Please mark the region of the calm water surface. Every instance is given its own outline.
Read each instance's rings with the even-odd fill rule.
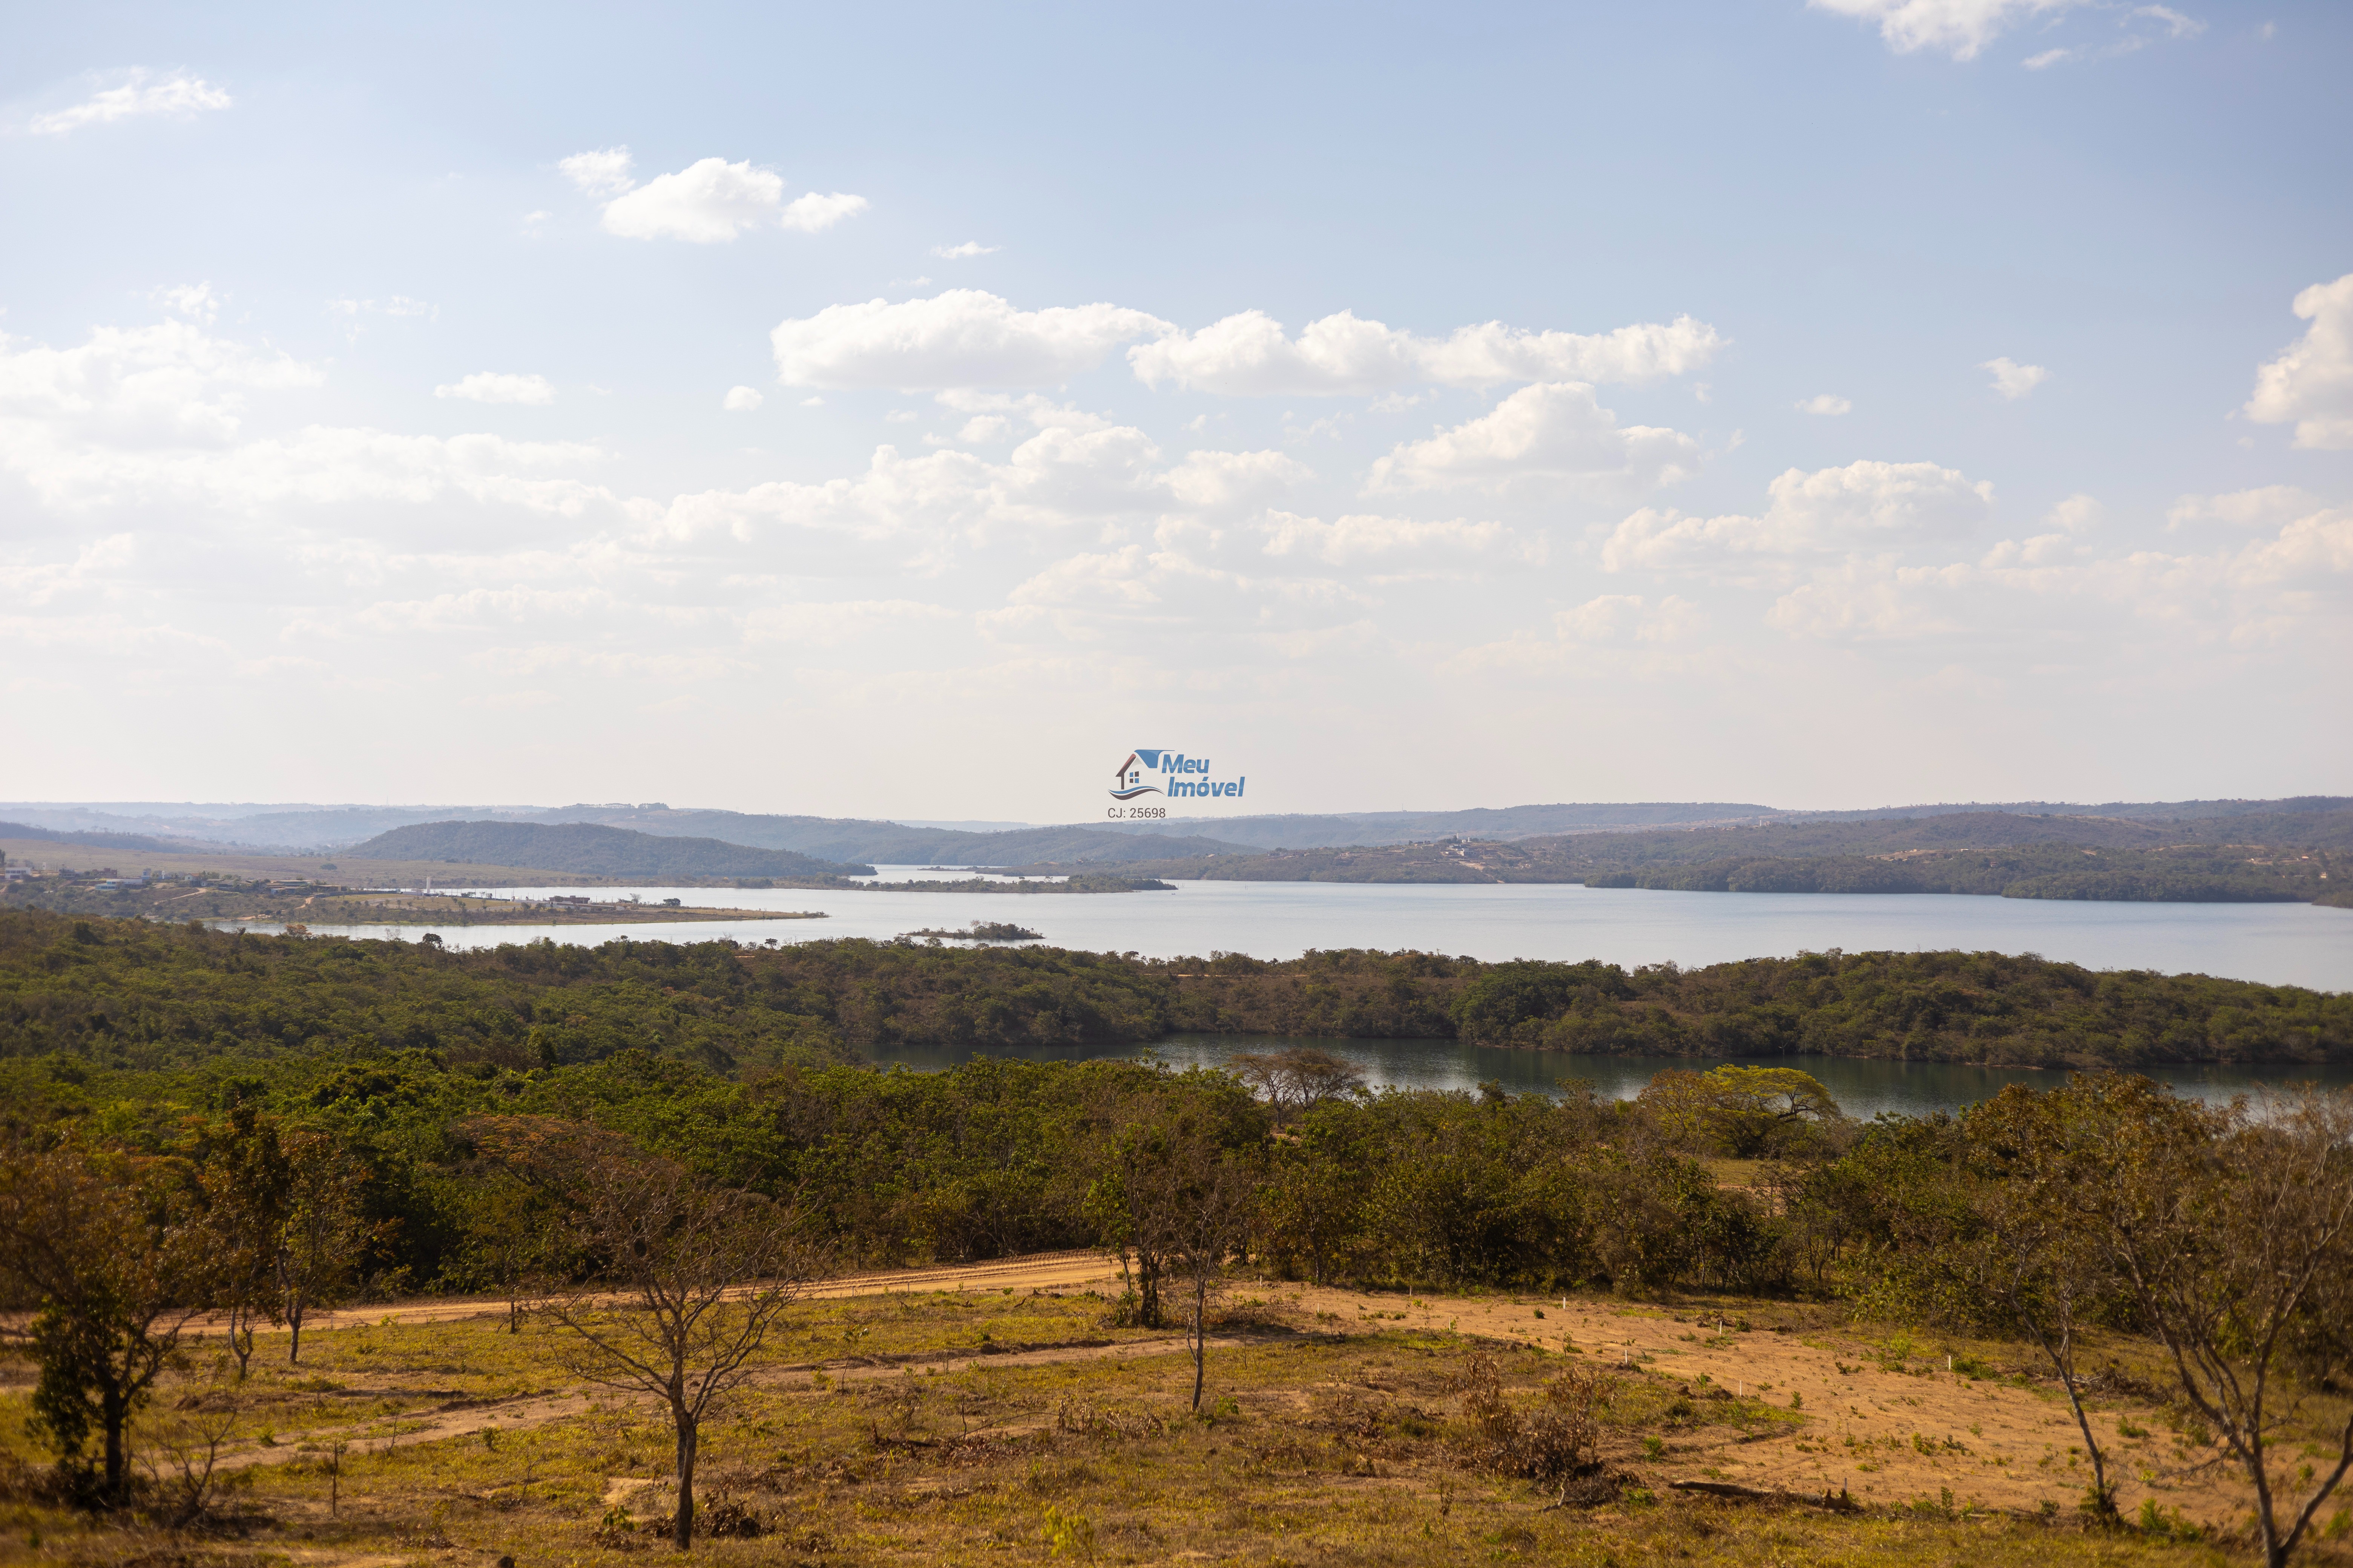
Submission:
[[[976,919],[1018,922],[1056,946],[1167,958],[1229,951],[1271,959],[1295,957],[1310,948],[1416,949],[1494,961],[1517,957],[1695,966],[1748,957],[1827,950],[1962,950],[2037,953],[2096,968],[2189,972],[2333,991],[2353,990],[2353,911],[2298,904],[2144,904],[2031,900],[1945,895],[1715,894],[1556,885],[1365,885],[1303,883],[1182,882],[1170,893],[1026,895],[659,888],[609,889],[609,896],[825,912],[824,921],[684,922],[644,926],[513,926],[438,928],[446,944],[469,947],[547,938],[592,945],[622,934],[674,941],[793,942],[834,937],[889,938],[921,928],[961,928]],[[882,868],[892,880],[925,875],[918,868]],[[535,897],[578,889],[507,889],[509,896]],[[351,935],[384,935],[383,928],[355,928]]]
[[[1632,1099],[1659,1070],[1704,1069],[1728,1059],[1763,1066],[1798,1067],[1820,1079],[1847,1113],[1865,1120],[1883,1112],[1915,1115],[1959,1108],[1991,1096],[2012,1081],[2054,1088],[2069,1076],[2063,1070],[1986,1068],[1816,1057],[1704,1058],[1639,1056],[1575,1056],[1472,1047],[1450,1040],[1360,1040],[1271,1037],[1177,1035],[1148,1047],[1078,1047],[1012,1053],[1029,1059],[1161,1058],[1176,1067],[1219,1067],[1234,1054],[1308,1044],[1356,1063],[1373,1087],[1468,1090],[1492,1081],[1513,1092],[1562,1093],[1565,1080],[1582,1079],[1608,1099]],[[2199,1066],[2151,1068],[2148,1075],[2170,1084],[2177,1093],[2216,1101],[2296,1082],[2316,1081],[2331,1087],[2353,1087],[2353,1067],[2297,1068]],[[900,1049],[883,1056],[881,1064],[937,1071],[972,1058],[976,1051]]]

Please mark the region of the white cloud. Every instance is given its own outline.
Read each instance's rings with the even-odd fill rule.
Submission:
[[[749,164],[710,156],[677,173],[661,175],[611,200],[604,206],[603,226],[607,232],[632,238],[676,237],[698,244],[732,241],[739,232],[773,221],[782,205],[784,183],[779,175]]]
[[[1842,396],[1826,393],[1801,401],[1795,405],[1799,411],[1820,416],[1838,416],[1851,413],[1852,406],[1852,401]]]
[[[195,77],[175,71],[158,78],[142,68],[129,71],[122,85],[101,90],[78,105],[32,118],[27,128],[37,135],[62,135],[89,125],[110,123],[130,118],[157,115],[183,116],[233,107],[229,94]]]
[[[1415,382],[1477,388],[1517,381],[1631,382],[1682,374],[1704,366],[1725,343],[1714,328],[1684,315],[1670,324],[1634,324],[1606,334],[1529,331],[1493,322],[1461,328],[1445,339],[1424,338],[1344,311],[1309,322],[1295,340],[1262,310],[1234,314],[1192,334],[1178,333],[1129,350],[1129,359],[1143,382],[1230,395],[1362,395]]]
[[[1769,506],[1762,515],[1691,516],[1645,508],[1624,519],[1602,548],[1604,569],[1705,570],[1739,556],[1785,556],[1846,548],[1872,548],[1964,536],[1987,520],[1992,497],[1990,482],[1971,483],[1959,472],[1931,463],[1895,463],[1866,460],[1810,473],[1791,468],[1768,486]]]
[[[149,297],[157,304],[200,325],[211,325],[217,318],[220,302],[207,281],[196,284],[168,287],[156,290]]]
[[[871,204],[862,196],[840,193],[818,194],[813,192],[805,194],[786,205],[778,218],[780,226],[802,232],[816,233],[830,227],[843,219],[867,210]]]
[[[813,233],[825,229],[870,206],[865,197],[840,193],[807,193],[786,204],[782,176],[749,163],[708,156],[676,173],[661,174],[640,185],[634,181],[632,154],[625,146],[576,153],[559,162],[558,168],[579,190],[603,202],[602,226],[609,233],[631,238],[676,238],[701,244],[727,243],[744,231],[771,226]]]
[[[1973,59],[1991,40],[2021,23],[2042,16],[2058,15],[2086,4],[2091,0],[1808,0],[1811,7],[1877,24],[1882,37],[1897,54],[1929,49],[1945,53],[1958,60]]]
[[[992,429],[1004,426],[993,439],[1010,430],[1012,419],[1021,419],[1036,429],[1060,428],[1089,430],[1109,428],[1113,421],[1038,394],[1018,395],[954,387],[938,393],[934,400],[941,407],[978,416],[973,423],[993,418]]]
[[[323,380],[320,371],[276,353],[260,352],[216,337],[191,322],[173,321],[138,329],[97,328],[79,347],[62,350],[26,346],[0,335],[0,441],[42,445],[90,441],[132,447],[227,442],[237,435],[248,393],[311,387]]]
[[[2039,365],[2016,363],[2005,356],[1981,363],[1978,368],[1992,372],[1991,385],[2006,399],[2015,400],[2025,397],[2049,377],[2049,371]]]
[[[827,308],[809,318],[785,321],[770,334],[781,383],[789,385],[907,389],[1052,384],[1095,367],[1120,343],[1172,331],[1169,324],[1144,312],[1103,303],[1026,311],[987,291],[951,289],[934,297],[892,303],[882,299]]]
[[[242,511],[283,503],[338,506],[377,501],[424,503],[456,497],[573,516],[593,506],[626,510],[627,504],[575,475],[602,459],[596,447],[575,443],[517,443],[485,435],[429,437],[311,425],[275,436],[249,438],[243,428],[249,395],[306,391],[324,380],[316,367],[216,337],[188,322],[173,321],[138,330],[94,329],[86,343],[64,351],[0,342],[0,468],[19,475],[46,506],[64,510],[137,503],[215,506]]]
[[[481,372],[465,376],[456,384],[435,386],[434,396],[489,404],[543,405],[554,402],[555,388],[542,375]]]
[[[746,413],[756,411],[765,401],[762,394],[755,388],[746,385],[738,385],[730,389],[723,400],[723,410],[731,413]]]
[[[2307,287],[2294,299],[2294,313],[2313,323],[2304,336],[2258,370],[2253,393],[2243,411],[2251,420],[2267,424],[2295,422],[2294,444],[2298,448],[2333,450],[2353,448],[2353,272],[2334,281]]]
[[[957,245],[934,247],[930,253],[938,258],[947,259],[969,258],[996,253],[1002,247],[992,246],[983,246],[975,241],[967,241]]]
[[[627,146],[580,153],[559,161],[558,169],[577,189],[591,196],[608,199],[624,195],[635,185],[632,155]]]
[[[2320,499],[2295,486],[2275,485],[2227,493],[2208,495],[2184,495],[2178,500],[2168,514],[2168,527],[2177,528],[2194,522],[2217,521],[2241,527],[2268,526],[2322,510]]]
[[[1656,607],[1650,606],[1642,595],[1602,595],[1553,616],[1556,635],[1564,640],[1588,643],[1620,642],[1630,638],[1645,642],[1670,642],[1686,639],[1699,629],[1704,619],[1696,605],[1690,601],[1672,595],[1664,596]]]
[[[2027,58],[2022,63],[2026,69],[2042,70],[2076,58],[2076,51],[2063,47],[2055,47]]]
[[[1196,509],[1232,509],[1262,504],[1314,476],[1306,465],[1282,452],[1267,450],[1242,452],[1200,450],[1191,453],[1166,476],[1175,500]]]
[[[2078,493],[2065,499],[2053,507],[2044,519],[2045,523],[2061,533],[2072,535],[2091,531],[2104,521],[2106,510],[2096,499],[2087,494]]]
[[[1392,569],[1408,563],[1542,563],[1546,553],[1541,540],[1525,540],[1496,521],[1463,520],[1431,521],[1369,514],[1343,516],[1332,521],[1276,511],[1266,518],[1264,554],[1281,559],[1310,561],[1335,567],[1371,566]]]
[[[1493,490],[1521,484],[1568,487],[1606,493],[1645,489],[1679,480],[1700,456],[1696,441],[1670,428],[1618,426],[1614,414],[1598,405],[1591,387],[1577,382],[1529,385],[1505,398],[1489,413],[1422,441],[1401,444],[1373,465],[1367,489],[1376,491],[1471,485]]]
[[[2078,636],[2105,618],[2115,637],[2126,617],[2156,625],[2171,644],[2251,647],[2282,643],[2316,628],[2328,633],[2344,625],[2353,602],[2353,509],[2323,510],[2286,522],[2275,534],[2226,552],[2178,555],[2147,550],[2094,559],[2059,534],[1997,544],[1978,564],[1905,565],[1894,554],[1852,555],[1784,595],[1768,612],[1767,624],[1796,637],[1883,640],[1950,636],[1981,644],[1997,630],[2014,635],[2063,628]]]

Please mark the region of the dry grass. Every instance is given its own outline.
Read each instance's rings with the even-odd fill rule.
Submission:
[[[1943,1370],[1943,1347],[1893,1346],[1824,1322],[1727,1324],[1720,1331],[1693,1311],[1497,1297],[1404,1299],[1246,1286],[1219,1330],[1207,1412],[1188,1412],[1189,1370],[1171,1336],[1110,1326],[1103,1297],[1076,1291],[866,1297],[804,1304],[748,1390],[705,1436],[702,1499],[754,1521],[758,1534],[697,1543],[713,1564],[1071,1562],[1397,1564],[1476,1562],[1745,1563],[2185,1564],[2246,1561],[2235,1541],[2158,1531],[2086,1532],[2072,1510],[2078,1479],[2000,1459],[1988,1439],[1916,1420],[1926,1394],[2047,1414],[2048,1395],[1992,1375],[1989,1346],[1954,1350],[1980,1377]],[[567,1380],[546,1329],[509,1336],[497,1318],[355,1325],[307,1336],[303,1368],[265,1363],[241,1389],[192,1371],[162,1405],[237,1408],[245,1525],[223,1534],[174,1536],[137,1523],[90,1523],[40,1500],[24,1470],[0,1513],[0,1563],[86,1568],[393,1568],[393,1564],[605,1568],[668,1555],[644,1525],[670,1510],[669,1432],[656,1412]],[[1494,1356],[1505,1398],[1531,1409],[1566,1365],[1610,1365],[1599,1479],[1561,1507],[1561,1485],[1504,1479],[1472,1468],[1461,1378],[1478,1349]],[[1866,1423],[1813,1397],[1793,1411],[1786,1395],[1820,1356],[1849,1368],[1857,1398],[1919,1426],[1926,1447],[1844,1444]],[[1674,1491],[1675,1481],[1809,1491],[1817,1474],[1885,1483],[1850,1510]],[[21,1365],[0,1404],[0,1466],[28,1463]],[[1556,1330],[1605,1323],[1654,1349],[1605,1354],[1598,1329],[1572,1352]],[[1733,1394],[1699,1360],[1727,1356],[1774,1387]],[[2310,1553],[2312,1563],[2353,1563],[2342,1534]],[[2125,1397],[2106,1420],[2162,1420]],[[174,1419],[158,1410],[144,1427],[152,1450]]]

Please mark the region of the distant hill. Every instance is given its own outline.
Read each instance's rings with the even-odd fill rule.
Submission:
[[[2353,847],[2353,812],[2322,797],[2319,809],[2239,813],[2163,821],[1980,812],[1888,819],[1791,820],[1734,826],[1342,847],[1287,848],[1277,854],[1139,862],[1128,873],[1175,879],[1363,882],[1567,882],[1692,890],[2005,893],[2014,897],[2207,901],[2259,899],[2333,900]]]
[[[797,879],[874,874],[872,866],[823,860],[788,851],[752,847],[711,838],[667,837],[586,823],[550,825],[492,821],[448,821],[398,827],[343,852],[345,858],[498,865],[619,879],[733,878]]]
[[[1455,836],[1504,841],[1542,835],[1755,823],[1785,818],[1797,815],[1762,805],[1722,803],[1607,803],[1540,805],[1453,811],[1274,815],[1218,818],[1212,826],[1218,838],[1259,848],[1313,848],[1398,844]],[[1172,837],[1208,826],[1196,820],[1107,823],[1101,831],[1141,837]]]
[[[141,851],[163,854],[185,853],[190,847],[143,835],[121,833],[56,830],[15,822],[0,821],[0,839],[41,842],[84,848]]]
[[[1093,826],[1059,826],[992,833],[909,826],[887,821],[760,815],[650,806],[597,806],[583,805],[538,814],[543,822],[592,822],[658,836],[696,836],[828,858],[909,865],[999,866],[1021,864],[1112,865],[1167,857],[1248,852],[1250,846],[1216,837],[1192,836],[1142,841]]]

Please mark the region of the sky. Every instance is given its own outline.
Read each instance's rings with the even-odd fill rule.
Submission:
[[[1067,821],[1096,817],[1130,748],[1177,748],[1248,788],[1187,813],[1460,808],[1542,801],[1715,800],[1820,808],[1967,800],[2261,797],[2353,789],[2353,10],[2052,0],[1776,0],[1694,5],[15,7],[0,89],[0,685],[11,799],[639,802],[837,816]]]

